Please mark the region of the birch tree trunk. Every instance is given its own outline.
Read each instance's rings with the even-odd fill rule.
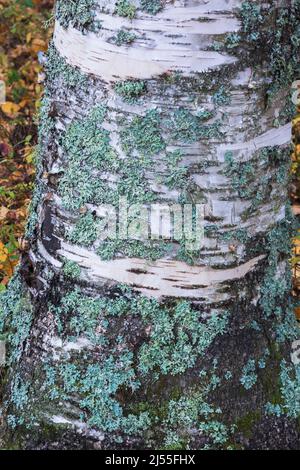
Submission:
[[[69,2],[57,1],[54,39],[45,62],[46,88],[40,118],[40,140],[37,156],[38,173],[21,264],[2,300],[1,326],[8,352],[3,387],[3,445],[29,449],[77,448],[118,449],[299,449],[300,370],[295,364],[298,330],[293,311],[289,260],[294,224],[288,204],[292,106],[289,96],[292,82],[299,77],[299,1],[183,0],[80,0]],[[126,239],[124,227],[132,234],[147,218],[150,205],[204,205],[204,240],[200,250],[191,249],[186,234],[182,241],[159,237],[170,221],[164,218],[150,240]],[[108,205],[116,206],[125,200],[130,208],[117,216],[118,238],[103,238]],[[138,211],[132,204],[141,204],[144,210]]]

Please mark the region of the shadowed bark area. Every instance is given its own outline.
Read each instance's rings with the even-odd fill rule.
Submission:
[[[47,80],[40,120],[40,140],[37,156],[38,177],[27,229],[29,248],[7,292],[1,297],[0,325],[9,349],[3,400],[5,419],[3,443],[23,448],[172,449],[299,449],[300,369],[291,361],[292,343],[300,336],[294,315],[289,261],[295,225],[288,202],[292,106],[288,93],[299,72],[299,24],[300,2],[252,2],[212,0],[206,2],[150,0],[87,1],[67,2],[58,1],[55,33],[45,66]],[[120,215],[117,222],[118,238],[104,239],[101,229],[106,226],[108,205],[118,206],[120,202],[143,205],[143,215],[130,208],[125,225],[132,233],[147,218],[150,206],[204,205],[204,239],[202,249],[192,250],[188,240],[161,239],[158,228],[150,241],[122,237]],[[161,230],[167,232],[169,221],[163,217]]]

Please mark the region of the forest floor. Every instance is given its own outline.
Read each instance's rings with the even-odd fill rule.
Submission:
[[[53,14],[53,0],[0,0],[0,95],[1,93],[1,80],[6,85],[6,100],[0,106],[0,291],[4,289],[8,282],[19,259],[22,248],[22,241],[29,203],[33,187],[35,171],[34,167],[35,149],[37,142],[37,136],[38,112],[43,89],[41,77],[42,69],[38,62],[38,52],[47,50],[47,46],[52,32]],[[294,121],[295,149],[292,158],[293,162],[292,166],[293,182],[291,195],[295,213],[300,213],[300,115]],[[294,273],[294,283],[295,293],[300,293],[300,234],[295,241],[295,251],[292,258]],[[297,313],[300,319],[300,307]]]
[[[35,147],[37,143],[37,118],[42,92],[42,86],[40,78],[43,69],[38,62],[38,51],[47,51],[47,46],[51,33],[50,23],[53,12],[53,0],[0,0],[0,93],[4,91],[5,84],[6,97],[0,101],[0,291],[5,288],[19,259],[28,207],[34,182],[34,163]]]

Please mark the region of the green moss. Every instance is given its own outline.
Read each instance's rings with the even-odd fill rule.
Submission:
[[[254,411],[246,414],[237,420],[235,424],[236,424],[236,428],[237,432],[241,432],[246,438],[250,439],[252,436],[254,432],[254,428],[256,424],[260,422],[262,417],[260,412],[258,411]]]
[[[114,87],[115,92],[121,96],[124,100],[125,101],[131,103],[135,103],[139,97],[147,92],[147,87],[146,82],[142,81],[126,80],[128,81],[118,82]]]
[[[116,5],[115,13],[120,16],[130,18],[128,19],[132,19],[135,17],[136,13],[136,8],[133,4],[126,0],[119,0]]]

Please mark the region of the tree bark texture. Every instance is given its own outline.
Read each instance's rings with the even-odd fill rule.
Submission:
[[[37,153],[37,179],[21,264],[2,300],[1,328],[9,351],[3,384],[4,444],[22,448],[219,449],[299,449],[300,369],[291,361],[292,343],[300,336],[293,311],[290,268],[291,240],[295,226],[288,203],[292,106],[289,96],[292,82],[299,77],[299,1],[243,2],[239,0],[176,1],[154,0],[85,0],[69,2],[57,1],[54,38],[45,61],[46,87],[40,118],[40,141]],[[204,204],[205,239],[201,250],[193,251],[184,243],[155,237],[148,241],[119,239],[103,240],[99,235],[105,204],[118,205],[120,198],[131,204]],[[132,213],[127,224],[134,223]]]

